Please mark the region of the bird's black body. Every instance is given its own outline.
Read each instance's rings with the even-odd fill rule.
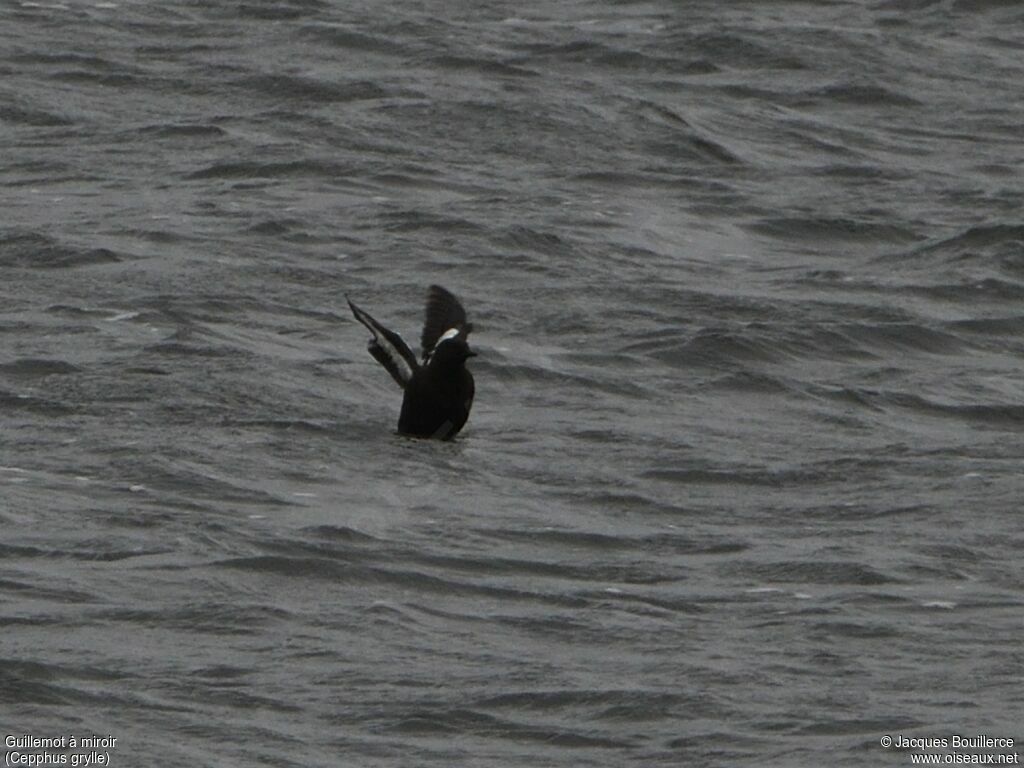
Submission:
[[[383,327],[368,314],[349,301],[354,316],[373,334],[367,348],[373,357],[379,361],[405,391],[398,428],[402,434],[426,438],[451,439],[463,428],[469,416],[475,389],[473,377],[465,365],[466,359],[476,355],[468,348],[467,339],[472,328],[458,299],[442,287],[434,285],[428,291],[426,318],[422,335],[423,360],[420,364],[400,335]]]

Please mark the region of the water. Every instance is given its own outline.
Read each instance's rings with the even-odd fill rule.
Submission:
[[[0,722],[5,736],[109,735],[111,765],[334,766],[909,765],[908,751],[881,747],[882,736],[1021,738],[1022,525],[1024,222],[1021,8],[984,0],[803,3],[332,3],[69,2],[9,3],[0,10],[0,267],[4,276],[0,337]],[[425,288],[435,281],[460,294],[475,325],[477,400],[467,430],[451,445],[394,436],[401,394],[365,350],[366,333],[347,313],[345,293],[410,340],[418,337]]]

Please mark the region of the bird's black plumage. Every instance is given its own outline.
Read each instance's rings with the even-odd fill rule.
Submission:
[[[426,317],[421,339],[423,363],[418,363],[413,353],[400,335],[382,326],[372,317],[349,300],[349,305],[357,320],[370,330],[372,337],[367,346],[371,355],[381,363],[405,392],[398,427],[399,432],[407,435],[426,438],[451,439],[461,430],[468,418],[475,391],[474,380],[464,362],[474,355],[467,343],[472,327],[459,300],[443,287],[431,285],[427,294]]]

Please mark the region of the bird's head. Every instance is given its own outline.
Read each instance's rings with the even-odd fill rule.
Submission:
[[[464,364],[467,359],[477,355],[469,347],[462,335],[457,333],[450,335],[446,333],[436,345],[430,357],[430,364],[446,367],[456,367]]]

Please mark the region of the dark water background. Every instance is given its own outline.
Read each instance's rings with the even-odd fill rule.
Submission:
[[[63,2],[8,2],[0,6],[0,720],[3,735],[112,734],[114,766],[555,766],[910,765],[909,754],[879,747],[882,735],[1024,737],[1024,588],[1021,457],[1024,452],[1024,8],[1017,2],[396,2]],[[365,351],[366,332],[347,315],[345,292],[410,340],[418,334],[425,288],[437,281],[461,295],[475,324],[477,404],[462,439],[448,445],[395,437],[400,393]]]

